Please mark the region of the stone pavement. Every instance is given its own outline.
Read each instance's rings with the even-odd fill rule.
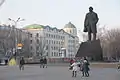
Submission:
[[[117,63],[109,63],[97,62],[93,62],[89,64],[91,65],[89,66],[94,67],[107,68],[116,68],[117,67]],[[53,66],[69,66],[71,64],[67,63],[49,63],[46,65]],[[29,66],[36,65],[40,65],[38,64],[25,64],[27,65],[31,65]]]
[[[93,68],[92,66],[90,73],[90,77],[87,78],[81,77],[81,73],[79,71],[78,74],[77,78],[72,78],[71,75],[71,71],[69,71],[67,66],[48,66],[48,68],[39,68],[39,66],[38,65],[34,65],[30,66],[26,65],[25,68],[25,70],[24,71],[20,71],[18,67],[19,66],[0,66],[0,80],[120,80],[120,72],[118,71],[116,70],[118,69],[112,68]]]

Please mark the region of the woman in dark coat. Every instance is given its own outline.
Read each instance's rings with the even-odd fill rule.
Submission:
[[[83,76],[88,77],[89,77],[89,72],[90,68],[89,70],[89,64],[88,60],[84,59],[82,67],[82,72]]]

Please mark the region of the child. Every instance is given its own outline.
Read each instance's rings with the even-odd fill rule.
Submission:
[[[76,61],[71,65],[72,69],[72,77],[76,77],[77,76],[78,64]]]

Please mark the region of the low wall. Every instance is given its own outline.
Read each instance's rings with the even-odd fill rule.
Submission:
[[[89,66],[93,67],[106,68],[117,68],[118,63],[91,63],[91,65]]]
[[[101,68],[117,68],[117,65],[119,64],[115,63],[90,63],[90,67]],[[51,66],[64,66],[62,67],[66,66],[69,67],[70,64],[68,63],[49,63],[46,65]],[[39,65],[39,63],[33,63],[31,64],[25,64],[28,65]]]

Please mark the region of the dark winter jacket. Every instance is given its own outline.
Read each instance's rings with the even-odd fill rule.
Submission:
[[[40,59],[40,64],[43,64],[44,62],[44,60],[42,59]]]
[[[20,65],[24,65],[25,63],[24,59],[21,59],[20,61]]]
[[[47,64],[47,59],[45,57],[44,62],[44,64]]]

